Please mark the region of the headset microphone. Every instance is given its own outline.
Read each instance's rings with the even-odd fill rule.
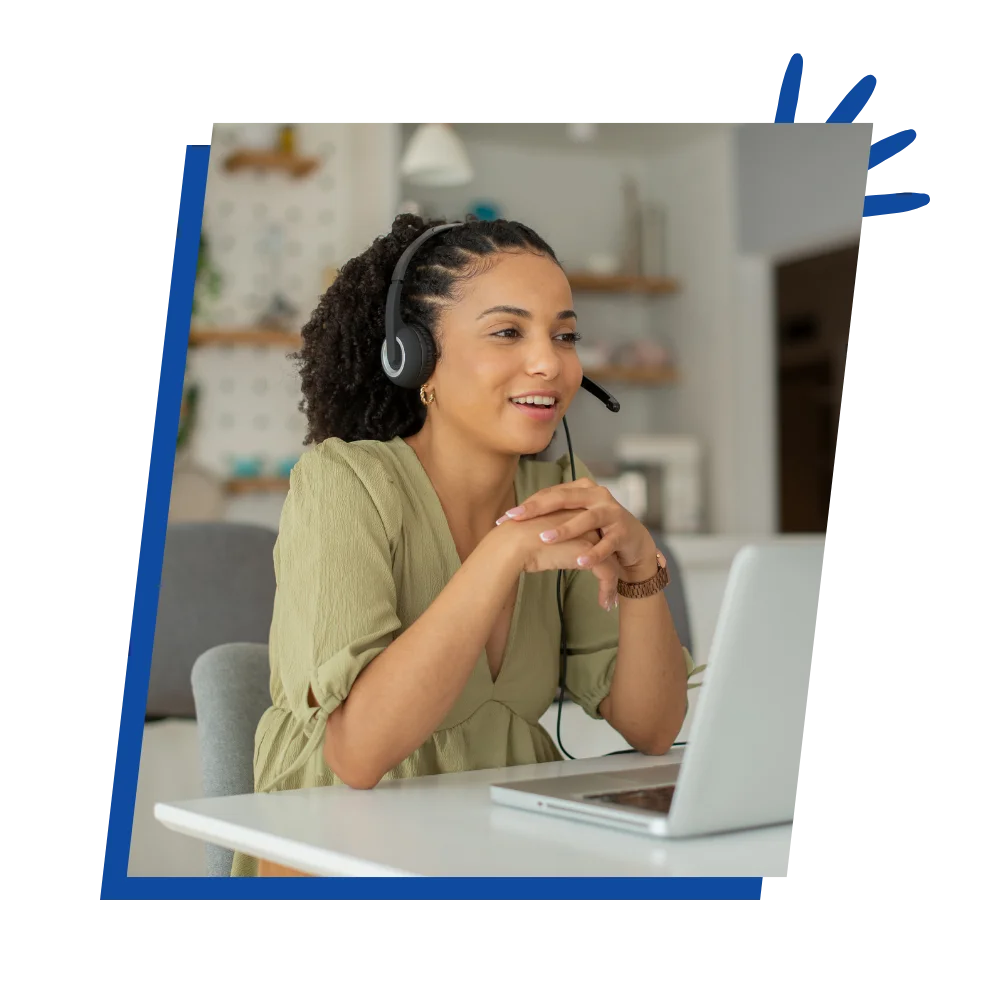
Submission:
[[[615,397],[611,396],[605,389],[586,376],[584,376],[582,382],[581,387],[592,394],[608,408],[612,412],[616,413],[620,411],[620,404]]]

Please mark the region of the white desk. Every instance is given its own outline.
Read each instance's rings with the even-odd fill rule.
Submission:
[[[371,790],[355,790],[344,786],[196,800],[155,806],[155,817],[172,830],[313,874],[327,876],[699,876],[757,877],[786,875],[792,824],[724,835],[668,841],[494,805],[488,796],[491,782],[652,766],[681,756],[677,749],[665,759],[630,755],[467,772],[387,782]]]

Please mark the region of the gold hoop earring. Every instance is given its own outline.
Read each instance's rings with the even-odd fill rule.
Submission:
[[[427,389],[427,384],[425,383],[420,389],[419,396],[422,403],[426,408],[435,401],[436,397],[434,390],[432,388],[428,394]]]

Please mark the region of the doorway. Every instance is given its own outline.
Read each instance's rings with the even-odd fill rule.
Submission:
[[[859,245],[854,243],[838,249],[780,264],[775,269],[778,381],[778,433],[780,532],[826,532]]]

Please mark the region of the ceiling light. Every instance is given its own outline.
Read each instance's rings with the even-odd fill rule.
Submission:
[[[451,126],[447,124],[420,124],[408,143],[402,159],[401,170],[403,178],[415,184],[433,187],[455,186],[469,183],[473,177],[473,170],[463,143]]]

